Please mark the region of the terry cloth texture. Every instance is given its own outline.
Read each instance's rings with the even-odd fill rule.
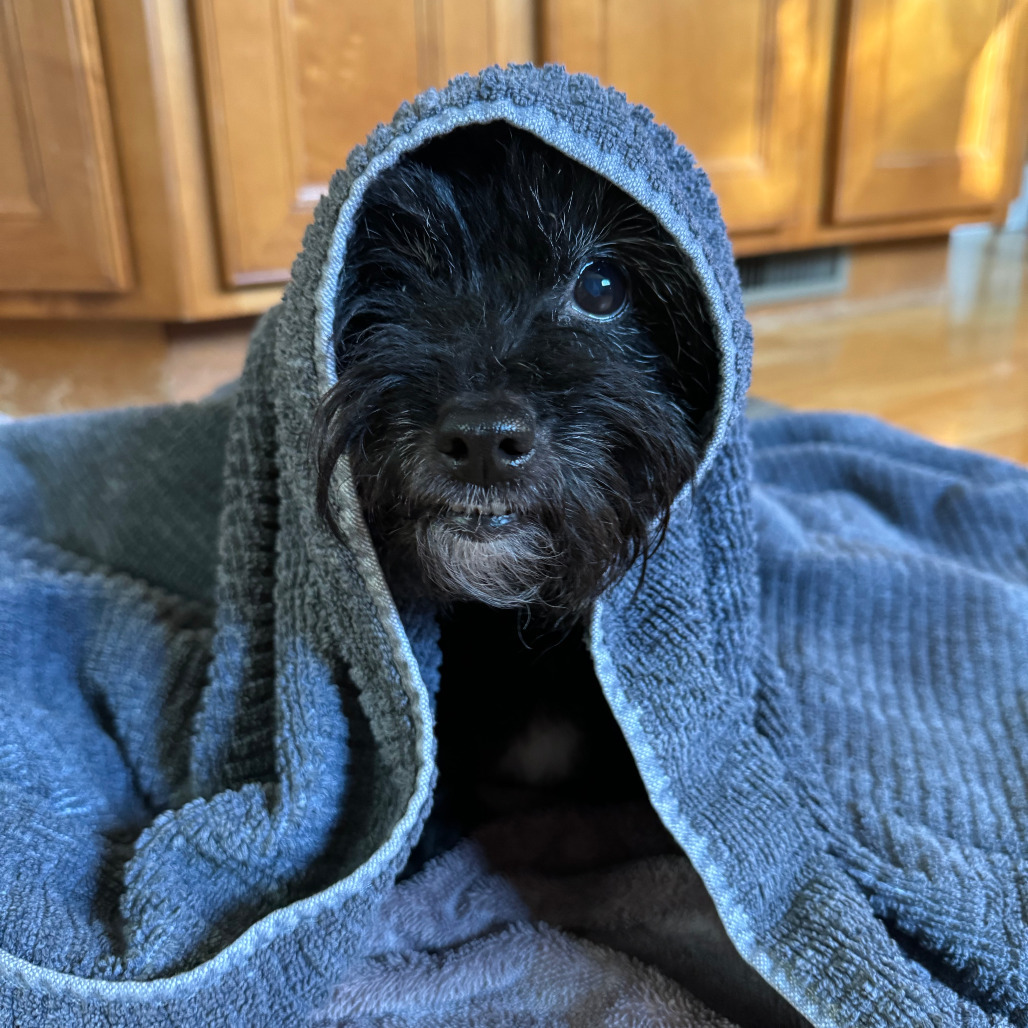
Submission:
[[[1028,1025],[1028,842],[1028,474],[1003,462],[935,447],[862,418],[783,416],[748,428],[742,412],[752,349],[729,245],[707,178],[667,131],[618,93],[556,68],[515,67],[462,78],[418,98],[353,152],[318,208],[282,303],[260,322],[238,391],[205,404],[0,425],[0,1025],[113,1026],[408,1025],[719,1024],[668,977],[617,952],[623,905],[602,923],[602,946],[533,920],[545,882],[519,892],[466,846],[395,887],[432,801],[432,703],[440,657],[432,611],[398,613],[384,582],[345,466],[333,488],[345,545],[316,518],[308,442],[314,403],[334,378],[329,345],[333,297],[355,213],[368,182],[406,151],[461,126],[504,119],[613,180],[667,226],[704,287],[721,360],[722,397],[697,481],[684,489],[644,581],[634,572],[596,603],[588,630],[598,682],[632,750],[654,809],[705,885],[737,950],[817,1027]],[[684,892],[649,866],[665,923]]]

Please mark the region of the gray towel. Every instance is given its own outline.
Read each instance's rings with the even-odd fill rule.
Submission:
[[[643,581],[636,570],[597,601],[588,630],[598,681],[633,753],[655,812],[706,887],[733,945],[758,974],[816,1026],[1028,1025],[1025,842],[1028,831],[1028,474],[1010,464],[935,447],[861,418],[781,416],[748,428],[742,412],[752,349],[729,245],[707,178],[670,134],[618,93],[556,68],[517,67],[464,78],[417,98],[353,152],[316,212],[284,299],[258,326],[238,391],[205,404],[0,424],[0,1025],[469,1025],[719,1024],[673,981],[688,961],[638,944],[639,925],[617,931],[641,881],[654,893],[638,919],[685,948],[684,860],[665,853],[627,867],[606,907],[582,879],[576,904],[540,878],[488,870],[471,843],[395,886],[432,802],[432,703],[440,654],[431,610],[399,614],[385,585],[345,467],[333,483],[345,545],[317,518],[307,447],[314,404],[333,379],[328,347],[334,292],[355,212],[369,179],[404,152],[458,126],[500,119],[531,132],[614,181],[664,222],[705,290],[721,360],[722,396],[697,479],[684,489]],[[568,931],[540,924],[542,915],[566,919]]]

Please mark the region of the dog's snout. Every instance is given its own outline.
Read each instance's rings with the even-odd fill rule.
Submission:
[[[536,421],[529,411],[515,404],[491,401],[468,401],[447,405],[440,414],[435,431],[435,445],[451,474],[463,481],[485,487],[516,478],[533,455],[536,444]]]

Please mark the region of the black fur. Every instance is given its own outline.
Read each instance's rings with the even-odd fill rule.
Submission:
[[[499,607],[542,608],[556,621],[580,615],[602,589],[651,552],[662,537],[671,500],[694,471],[716,392],[717,371],[706,314],[686,259],[656,219],[612,184],[526,134],[498,124],[458,131],[402,159],[369,185],[350,241],[338,293],[334,337],[338,382],[320,404],[315,434],[319,510],[332,522],[329,479],[339,459],[348,454],[365,513],[393,589],[426,593],[443,602],[472,599]],[[469,395],[487,402],[511,400],[535,420],[538,444],[522,475],[486,488],[458,480],[435,461],[434,429],[444,404]],[[630,281],[630,303],[620,318],[600,322],[582,313],[571,300],[574,283],[583,263],[608,258],[622,266]],[[477,512],[480,520],[501,508],[514,516],[501,531],[470,533],[454,511]]]

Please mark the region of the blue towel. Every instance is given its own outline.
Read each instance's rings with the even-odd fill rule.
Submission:
[[[530,905],[465,847],[396,886],[432,802],[432,691],[438,686],[438,635],[432,611],[397,611],[382,576],[345,466],[332,484],[345,544],[318,520],[307,448],[314,405],[333,379],[329,346],[334,288],[366,183],[406,151],[462,125],[505,119],[609,178],[654,213],[674,236],[704,289],[720,355],[721,396],[697,478],[676,501],[666,539],[641,581],[637,570],[597,601],[588,631],[598,681],[633,753],[653,807],[685,857],[642,867],[665,921],[677,917],[675,878],[689,857],[740,955],[816,1027],[1028,1025],[1028,875],[1028,474],[1011,464],[933,446],[866,419],[783,416],[749,427],[743,414],[752,342],[722,221],[706,177],[668,130],[616,92],[557,68],[510,67],[461,78],[406,105],[353,152],[318,208],[282,303],[259,323],[238,390],[202,404],[0,424],[0,1025],[191,1026],[602,1024],[725,1025],[661,971],[623,954],[617,921],[598,943],[541,924]]]

